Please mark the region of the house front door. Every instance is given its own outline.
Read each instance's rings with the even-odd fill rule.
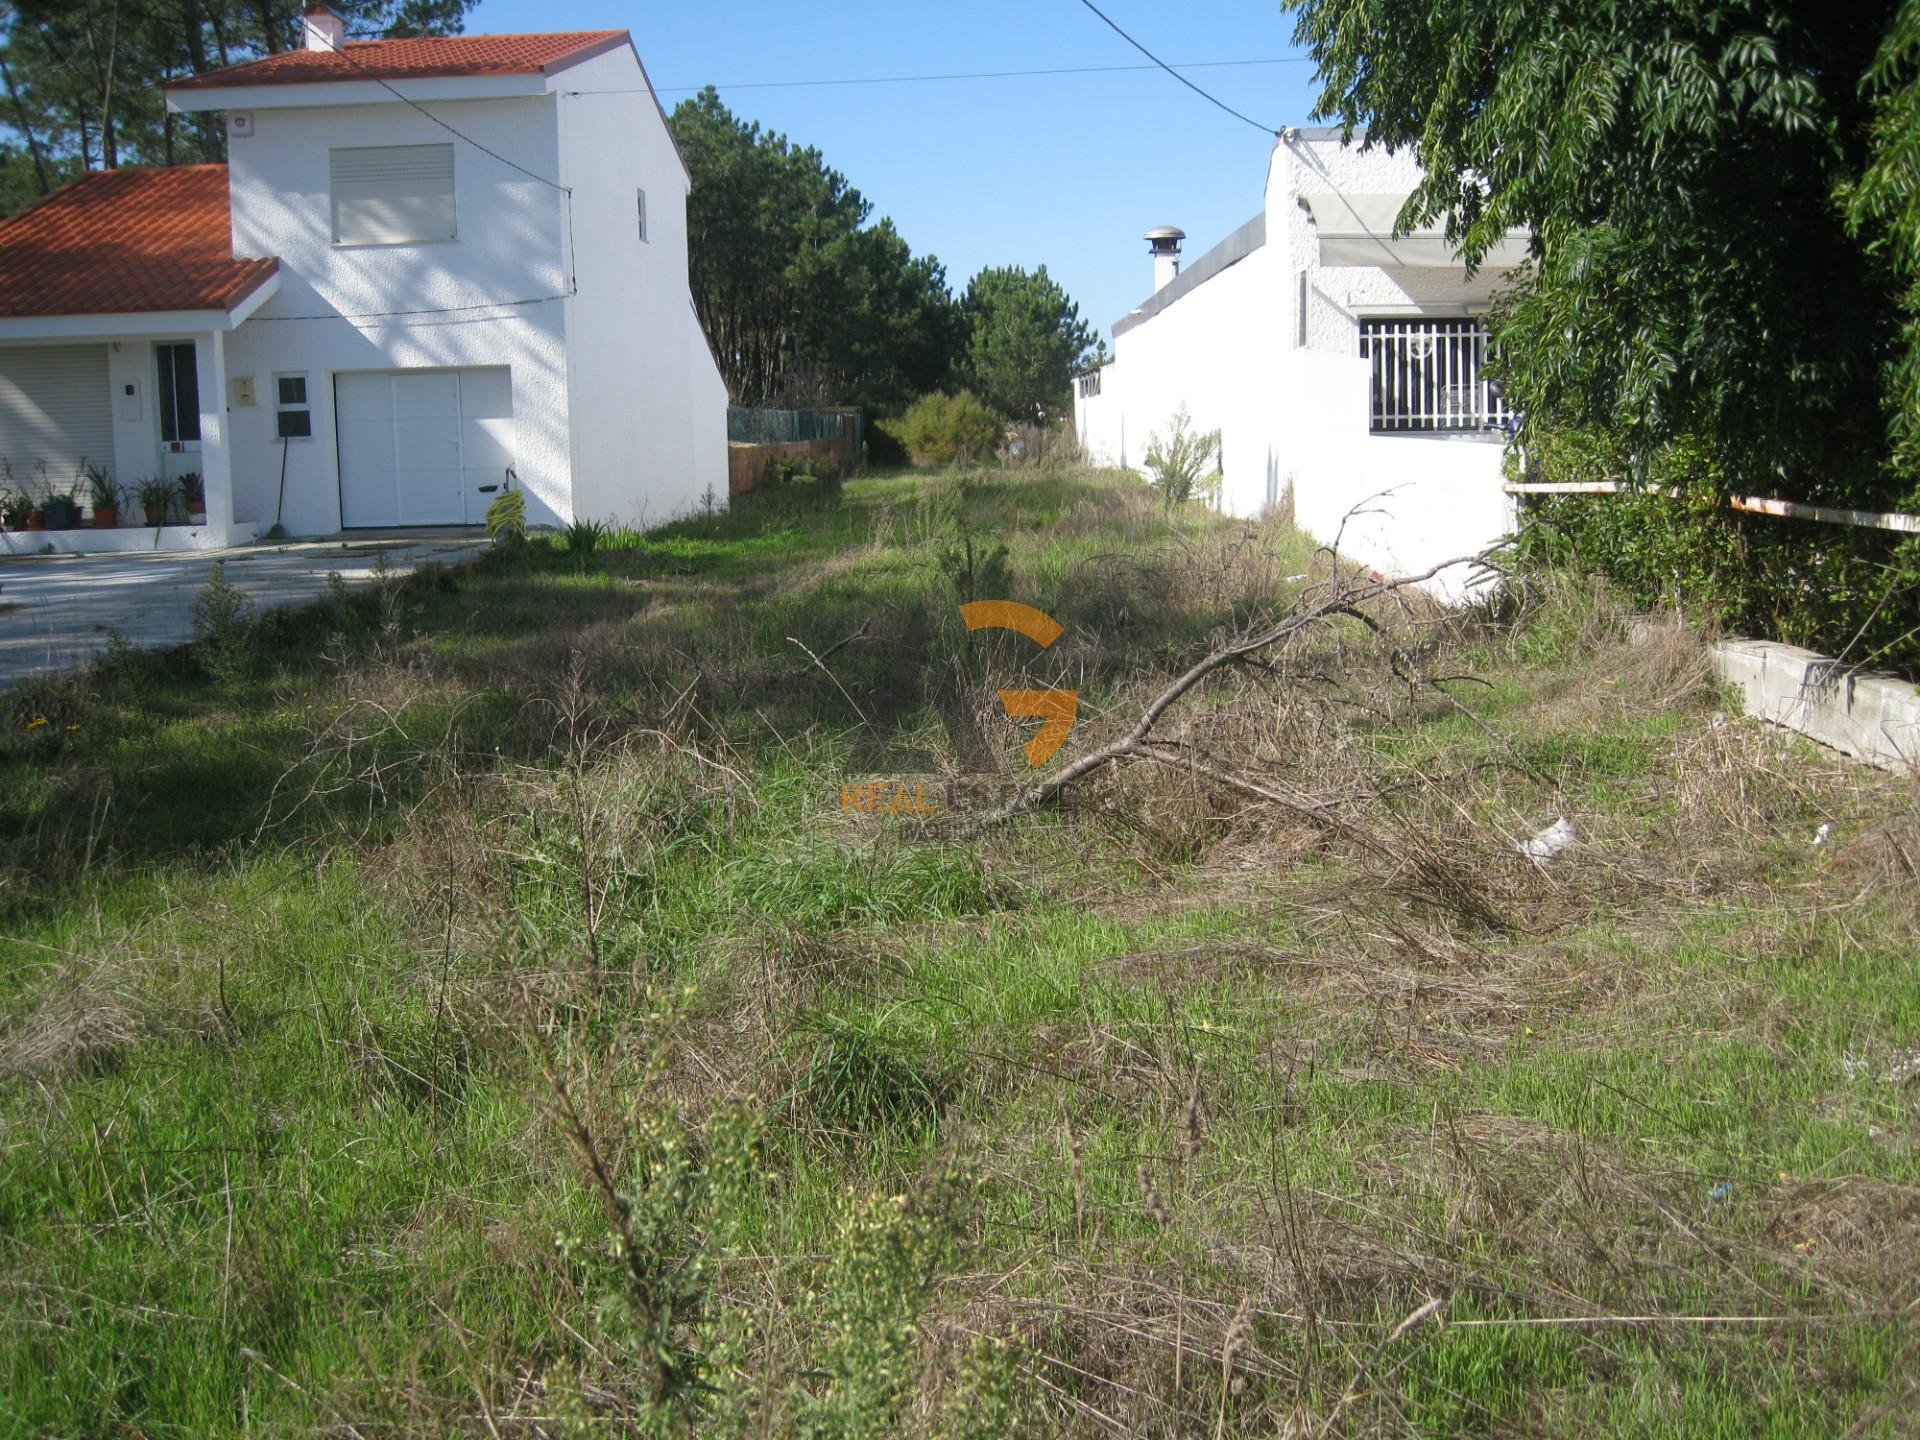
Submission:
[[[198,473],[201,468],[200,404],[196,349],[192,342],[172,342],[155,344],[160,432],[160,474],[173,481],[188,473]]]

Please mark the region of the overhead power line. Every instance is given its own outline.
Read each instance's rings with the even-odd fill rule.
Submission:
[[[329,52],[363,73],[364,77],[379,85],[432,122],[464,142],[502,164],[569,197],[571,193],[569,188],[512,160],[469,136],[429,110],[422,104],[407,96],[386,80],[361,63],[343,46],[329,47]]]
[[[1161,59],[1130,34],[1089,0],[1081,0],[1082,4],[1135,49],[1173,77],[1218,108],[1242,122],[1271,136],[1279,133],[1278,127],[1264,125],[1229,105],[1201,87],[1167,62]]]
[[[1153,64],[1067,67],[996,71],[750,82],[713,85],[716,90],[840,87],[1043,77],[1152,71],[1164,67]],[[1311,63],[1309,57],[1297,57],[1193,62],[1182,67],[1188,69],[1260,66]],[[706,87],[700,86],[656,87],[658,94],[693,94]]]
[[[575,250],[571,187],[516,162],[460,130],[400,90],[349,54],[345,45],[329,46],[329,52],[342,59],[415,111],[456,138],[505,166],[558,192],[562,198],[562,208],[565,231],[567,291],[565,295],[532,297],[497,302],[492,306],[435,307],[412,311],[370,312],[354,315],[340,314],[341,319],[376,319],[409,316],[463,313],[485,308],[511,308],[537,305],[578,295],[578,277]],[[262,317],[267,318],[333,318],[332,317]]]

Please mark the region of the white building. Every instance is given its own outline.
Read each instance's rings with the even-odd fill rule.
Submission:
[[[727,492],[724,384],[690,303],[685,208],[689,178],[627,32],[347,41],[339,15],[317,4],[305,16],[306,47],[175,83],[166,92],[171,111],[224,113],[230,164],[93,174],[0,226],[0,450],[17,486],[69,479],[83,457],[125,484],[195,471],[205,484],[205,523],[134,529],[140,506],[129,496],[120,530],[76,530],[10,538],[74,549],[233,544],[279,524],[296,536],[371,528],[477,524],[503,485],[524,489],[530,523],[658,522]]]
[[[1484,375],[1486,313],[1493,291],[1527,253],[1523,235],[1503,240],[1471,279],[1437,230],[1393,237],[1396,214],[1422,176],[1412,156],[1343,145],[1336,130],[1284,131],[1273,149],[1263,211],[1181,271],[1178,230],[1153,231],[1156,294],[1113,326],[1114,360],[1079,383],[1075,416],[1081,441],[1097,462],[1139,470],[1149,442],[1183,406],[1198,430],[1222,432],[1222,506],[1232,514],[1252,515],[1290,495],[1300,528],[1388,575],[1414,574],[1497,541],[1513,524],[1513,504],[1501,487],[1507,413]],[[1456,595],[1468,576],[1451,571],[1432,588]]]

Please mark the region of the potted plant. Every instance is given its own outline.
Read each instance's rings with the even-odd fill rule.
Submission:
[[[76,487],[70,486],[64,489],[51,490],[43,501],[41,506],[45,530],[67,530],[77,527],[80,509],[75,494]]]
[[[105,469],[96,465],[86,465],[83,471],[92,511],[94,528],[115,528],[119,522],[118,510],[124,491]]]
[[[35,507],[30,496],[20,491],[8,490],[0,493],[0,521],[7,530],[18,531],[27,529],[29,519]]]
[[[163,477],[150,477],[139,480],[134,488],[135,497],[142,508],[145,524],[150,527],[159,527],[165,523],[167,509],[175,494],[175,487]]]
[[[206,522],[206,511],[204,485],[201,476],[196,472],[187,472],[178,478],[178,490],[185,507],[189,523],[198,525]]]

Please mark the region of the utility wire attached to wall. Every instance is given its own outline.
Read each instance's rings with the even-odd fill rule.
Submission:
[[[328,47],[327,52],[339,58],[443,130],[501,164],[558,192],[562,196],[567,250],[565,291],[561,294],[462,306],[356,313],[339,312],[322,316],[280,316],[255,318],[279,320],[312,319],[380,319],[461,313],[484,309],[532,306],[572,297],[578,294],[578,281],[574,247],[572,189],[513,160],[468,135],[404,93],[349,54],[344,44]]]
[[[1156,55],[1089,0],[1080,0],[1083,5],[1135,49],[1184,85],[1221,110],[1248,125],[1270,136],[1279,134],[1279,127],[1264,125],[1230,106],[1203,88]]]

